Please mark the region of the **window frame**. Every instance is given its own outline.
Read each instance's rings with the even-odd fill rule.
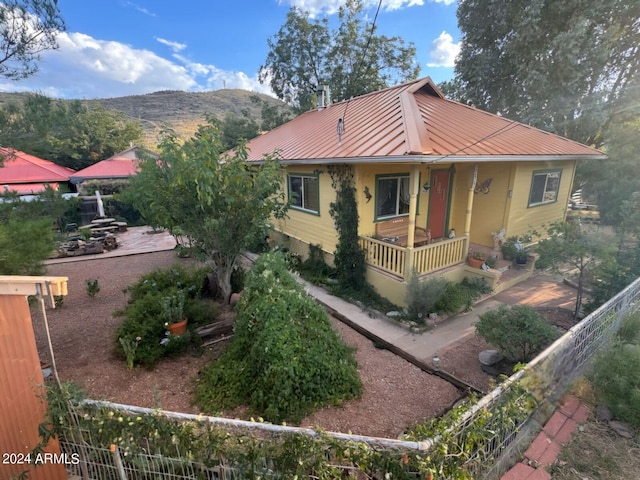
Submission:
[[[551,204],[558,201],[563,169],[547,169],[543,170],[533,170],[532,175],[528,203],[528,208]],[[534,192],[534,188],[536,177],[543,175],[547,176],[542,191],[542,198],[538,201],[533,198]],[[547,189],[550,174],[557,174],[557,185],[556,185],[554,198],[549,200],[545,200],[545,195],[549,193]]]
[[[287,174],[287,189],[289,204],[290,208],[295,210],[314,215],[320,216],[320,191],[319,174],[315,173],[302,173],[292,172]],[[304,178],[314,179],[317,185],[316,194],[316,200],[317,210],[311,209],[305,207],[304,183]],[[297,177],[301,179],[302,194],[300,207],[292,202],[292,193],[297,195],[291,188],[291,181],[292,177]]]
[[[400,217],[408,216],[410,212],[404,213],[399,213],[399,204],[401,188],[400,181],[405,177],[408,181],[408,187],[410,190],[410,173],[401,172],[401,173],[380,174],[375,176],[375,209],[374,222],[381,222]],[[378,214],[379,204],[379,199],[378,195],[380,191],[379,184],[380,180],[388,180],[391,179],[398,179],[396,203],[396,210],[394,214],[381,216]],[[418,194],[418,203],[419,201],[419,192]]]

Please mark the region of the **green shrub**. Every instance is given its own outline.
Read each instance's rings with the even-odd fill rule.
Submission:
[[[309,244],[309,255],[307,259],[298,265],[297,269],[306,280],[318,284],[325,283],[326,277],[334,271],[326,264],[324,257],[324,253],[319,245]]]
[[[640,428],[640,344],[620,343],[615,345],[607,352],[600,356],[594,368],[594,383],[597,397],[599,401],[605,404],[610,408],[616,419],[627,422],[636,428]]]
[[[618,338],[623,342],[628,343],[633,343],[640,344],[640,312],[635,312],[625,317],[620,328],[617,333]]]
[[[471,289],[478,296],[486,294],[489,294],[493,291],[492,288],[484,277],[465,277],[462,281],[462,285]]]
[[[508,307],[504,305],[495,310],[491,310],[479,316],[480,320],[476,325],[476,332],[489,343],[494,346],[508,359],[515,362],[528,362],[538,353],[556,339],[559,335],[559,331],[547,323],[543,317],[530,307],[523,305]]]
[[[310,298],[287,271],[284,257],[276,254],[265,254],[258,261],[248,276],[244,293],[239,303],[234,338],[223,356],[207,365],[201,372],[194,399],[203,411],[214,412],[244,404],[249,405],[252,411],[273,422],[291,421],[296,422],[316,409],[329,404],[337,404],[360,395],[361,386],[353,353],[341,340],[332,328],[325,311]]]
[[[420,324],[424,324],[429,314],[436,311],[436,305],[445,293],[450,282],[443,278],[438,277],[425,279],[421,282],[415,270],[408,281],[406,300],[407,298],[407,318]]]
[[[444,293],[436,303],[435,308],[438,313],[456,313],[463,307],[470,309],[475,299],[479,296],[477,291],[461,283],[447,282],[447,283]]]
[[[193,268],[174,267],[167,269],[159,269],[145,275],[125,290],[130,296],[128,305],[121,311],[115,312],[116,316],[124,317],[124,320],[115,332],[116,351],[124,357],[127,356],[122,344],[131,345],[136,342],[135,352],[129,354],[134,364],[140,364],[146,367],[152,367],[164,356],[173,356],[181,354],[189,347],[199,345],[200,338],[192,331],[199,326],[211,323],[219,313],[213,302],[199,298],[202,293],[207,270],[202,268]],[[184,315],[189,319],[187,333],[181,336],[167,335],[165,324],[166,320],[162,306],[163,298],[184,294]]]
[[[129,301],[130,303],[151,293],[167,292],[171,290],[184,290],[186,295],[190,298],[195,298],[201,295],[204,289],[205,285],[206,276],[208,269],[204,267],[200,268],[186,268],[180,265],[176,265],[168,269],[157,269],[143,276],[134,284],[126,288],[125,292],[129,294]]]

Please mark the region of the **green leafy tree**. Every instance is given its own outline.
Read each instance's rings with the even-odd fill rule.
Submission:
[[[252,95],[250,99],[252,103],[261,106],[261,119],[260,130],[264,132],[269,131],[291,120],[291,110],[283,108],[277,105],[271,105],[257,95]]]
[[[325,84],[330,87],[332,98],[338,101],[380,89],[396,83],[416,78],[420,69],[415,60],[415,46],[398,37],[388,37],[375,34],[375,27],[362,18],[363,0],[348,0],[338,11],[338,28],[330,29],[328,17],[310,20],[308,14],[295,7],[290,10],[285,23],[274,37],[268,39],[269,53],[259,72],[260,81],[268,83],[279,98],[303,112],[313,108],[317,87]]]
[[[567,263],[578,271],[577,291],[574,317],[578,318],[581,312],[586,273],[590,267],[594,267],[600,262],[607,262],[614,252],[611,248],[602,244],[597,236],[586,233],[578,222],[556,222],[550,226],[547,232],[548,238],[540,241],[538,249],[543,264],[557,265],[559,263]]]
[[[254,120],[249,117],[249,113],[246,110],[242,112],[242,117],[228,112],[222,120],[218,120],[217,123],[220,130],[221,141],[223,149],[228,150],[235,148],[239,145],[255,137],[259,134],[259,126]]]
[[[77,170],[93,164],[129,147],[140,140],[142,136],[142,129],[138,122],[127,120],[123,113],[105,108],[99,104],[89,104],[80,100],[66,101],[57,101],[42,95],[34,94],[27,97],[22,104],[10,104],[0,109],[0,144],[38,156]]]
[[[639,47],[640,43],[640,3],[623,0],[541,0],[523,1],[465,0],[460,2],[457,14],[462,36],[460,54],[456,63],[456,78],[451,86],[460,88],[457,97],[476,106],[588,144],[603,145],[603,135],[627,88],[631,87],[640,67]]]
[[[195,135],[182,144],[173,133],[166,132],[160,146],[160,160],[146,160],[140,164],[140,172],[132,180],[129,195],[152,223],[186,235],[211,263],[223,296],[227,302],[231,294],[231,276],[238,263],[241,252],[255,244],[258,237],[264,236],[270,224],[271,218],[282,218],[285,214],[287,205],[282,188],[282,172],[279,162],[273,157],[267,157],[258,165],[247,165],[247,152],[242,144],[231,154],[225,154],[218,127],[212,121],[199,127]]]
[[[41,52],[46,50],[57,49],[56,35],[66,29],[65,25],[57,5],[57,0],[4,0],[0,5],[0,76],[14,80],[25,78],[37,72],[38,68],[37,63]]]

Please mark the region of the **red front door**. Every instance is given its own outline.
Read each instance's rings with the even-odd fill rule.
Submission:
[[[431,236],[435,239],[443,237],[447,235],[448,220],[447,217],[450,187],[450,170],[437,170],[432,172],[431,177],[431,186],[429,196],[429,206],[428,227],[431,231]]]

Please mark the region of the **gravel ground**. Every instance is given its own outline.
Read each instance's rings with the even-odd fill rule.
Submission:
[[[123,289],[151,270],[191,261],[177,258],[174,252],[168,251],[131,256],[107,258],[49,265],[47,275],[69,276],[69,293],[60,309],[48,309],[47,314],[60,377],[78,384],[85,388],[91,398],[108,400],[120,403],[191,413],[200,413],[190,402],[194,377],[207,362],[220,355],[224,348],[222,343],[206,349],[201,356],[186,355],[178,359],[163,360],[152,371],[141,368],[127,370],[125,362],[114,355],[114,332],[122,319],[112,317],[113,312],[127,305]],[[460,397],[458,390],[442,379],[425,373],[389,351],[376,349],[370,341],[334,319],[333,323],[347,344],[355,348],[364,390],[362,398],[339,407],[326,408],[303,420],[303,426],[319,426],[326,430],[395,438],[414,422],[440,414]],[[464,349],[450,350],[447,363],[461,372],[468,371],[478,360],[465,354]],[[46,339],[41,314],[33,311],[34,328],[41,359],[47,361]],[[98,278],[101,289],[93,300],[86,293],[86,280],[90,278]]]

